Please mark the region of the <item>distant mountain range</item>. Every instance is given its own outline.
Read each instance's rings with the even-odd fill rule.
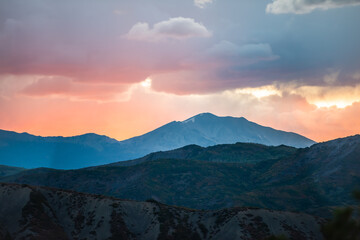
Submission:
[[[271,239],[268,237],[283,235],[290,239],[307,240],[319,240],[323,239],[320,229],[324,220],[305,214],[243,207],[209,211],[198,210],[164,205],[155,201],[141,202],[121,200],[103,196],[80,193],[41,187],[0,183],[0,203],[5,203],[0,205],[0,239],[55,239],[59,240],[76,239],[102,240],[109,239],[187,239],[191,240],[212,239],[216,240],[231,239]]]
[[[126,199],[140,200],[153,199],[168,204],[189,207],[199,209],[215,209],[238,206],[252,206],[277,210],[300,211],[321,216],[328,217],[334,207],[346,204],[355,204],[350,193],[360,187],[360,135],[349,137],[316,144],[308,148],[297,149],[285,146],[279,146],[275,147],[249,143],[243,143],[219,145],[205,148],[194,145],[187,146],[173,151],[153,153],[140,159],[101,166],[68,171],[43,168],[21,171],[15,174],[1,177],[0,181],[47,186],[105,195]]]
[[[122,141],[118,141],[109,137],[93,134],[92,133],[71,137],[42,137],[31,135],[27,133],[17,133],[8,131],[0,130],[0,164],[26,168],[45,167],[49,167],[59,169],[73,169],[92,166],[133,159],[141,157],[152,152],[171,150],[191,144],[195,144],[204,147],[219,144],[227,144],[239,142],[246,142],[257,143],[271,146],[284,145],[301,148],[310,146],[316,142],[295,133],[281,131],[259,125],[249,121],[244,118],[224,117],[219,117],[209,113],[203,113],[181,122],[174,121],[143,135]]]

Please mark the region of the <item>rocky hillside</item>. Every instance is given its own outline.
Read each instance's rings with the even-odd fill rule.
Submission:
[[[55,189],[13,184],[0,184],[0,239],[119,239],[236,239],[265,239],[271,235],[284,235],[292,239],[322,239],[320,225],[324,220],[305,214],[251,208],[233,208],[214,211],[202,211],[164,205],[154,201],[142,202],[123,200],[97,195],[93,195]]]
[[[215,209],[239,206],[251,206],[278,210],[299,211],[326,217],[330,216],[333,207],[354,203],[350,192],[360,187],[360,166],[359,162],[360,136],[354,136],[318,144],[306,149],[295,149],[283,146],[275,147],[269,147],[253,144],[244,144],[222,145],[206,148],[195,146],[190,146],[173,151],[155,153],[136,161],[75,170],[58,170],[42,168],[23,171],[10,176],[0,177],[0,182],[11,182],[54,187],[141,201],[151,198],[170,205],[184,206],[197,209]]]

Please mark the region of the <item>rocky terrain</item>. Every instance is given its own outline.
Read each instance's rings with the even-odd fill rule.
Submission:
[[[117,199],[98,195],[94,195],[43,187],[35,187],[27,185],[9,184],[0,183],[0,239],[222,239],[265,239],[273,235],[283,235],[291,239],[322,239],[320,227],[324,220],[306,214],[241,207],[210,211],[198,210],[165,205],[155,201],[141,202]]]

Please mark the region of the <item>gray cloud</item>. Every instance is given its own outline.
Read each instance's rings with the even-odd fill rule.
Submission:
[[[170,18],[169,20],[161,22],[154,24],[153,28],[150,28],[148,23],[136,23],[125,36],[129,39],[145,41],[156,41],[170,39],[184,39],[196,37],[210,37],[211,33],[203,24],[196,22],[191,18],[178,17],[176,18]]]
[[[300,14],[304,14],[309,13],[316,9],[327,10],[327,9],[343,7],[348,6],[360,5],[360,0],[272,0],[274,1],[266,6],[266,12],[274,14],[285,14],[289,13]]]
[[[274,60],[278,58],[273,52],[271,47],[268,43],[245,44],[240,46],[228,41],[221,41],[221,42],[213,46],[208,50],[208,54],[209,54],[217,59],[238,60],[248,61],[252,62],[255,61],[270,60]]]

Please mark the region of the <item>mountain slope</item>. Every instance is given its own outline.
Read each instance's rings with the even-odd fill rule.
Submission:
[[[108,166],[130,166],[139,164],[144,162],[162,159],[189,159],[213,162],[234,163],[255,163],[268,160],[274,160],[285,157],[288,157],[296,153],[298,149],[293,147],[289,147],[284,145],[276,146],[267,146],[259,144],[247,143],[238,143],[234,144],[223,144],[207,147],[201,147],[197,145],[190,145],[170,151],[162,151],[149,154],[141,158],[133,160],[117,162],[116,163],[108,164]]]
[[[5,165],[28,168],[43,167],[49,167],[59,169],[73,169],[105,164],[142,157],[152,152],[171,150],[191,144],[195,144],[204,147],[219,144],[223,144],[241,142],[250,142],[268,145],[285,145],[297,147],[307,147],[315,143],[315,142],[297,134],[277,130],[259,125],[249,121],[244,118],[222,117],[218,117],[209,113],[203,113],[195,116],[183,122],[172,122],[143,135],[122,141],[118,141],[107,137],[94,134],[88,134],[72,137],[41,137],[35,136],[25,133],[18,133],[0,130],[0,164]]]
[[[18,133],[0,130],[0,164],[20,167],[31,168],[45,166],[56,168],[65,169],[78,168],[84,166],[88,166],[100,164],[104,162],[110,162],[115,159],[118,159],[119,151],[118,141],[107,137],[94,134],[88,134],[71,137],[43,137],[35,136],[25,133]]]
[[[0,177],[3,177],[13,175],[25,170],[27,169],[22,168],[6,166],[4,165],[0,165]]]
[[[334,202],[351,204],[353,202],[350,196],[352,191],[360,188],[360,135],[357,135],[338,139],[322,143],[315,144],[307,150],[305,149],[300,149],[296,157],[289,157],[286,162],[274,165],[271,171],[280,173],[285,182],[287,178],[290,184],[294,181],[300,181],[297,179],[302,179],[303,182],[314,182],[321,189],[322,193]],[[267,179],[265,177],[264,181],[272,181],[271,178]]]
[[[272,235],[284,235],[292,239],[309,239],[318,240],[323,239],[320,230],[323,220],[304,214],[252,208],[235,208],[212,211],[202,211],[164,205],[153,201],[147,202],[139,202],[116,199],[97,195],[92,195],[47,188],[8,184],[0,184],[0,239],[53,239],[264,239]]]
[[[189,146],[169,152],[163,152],[151,154],[143,159],[133,161],[76,170],[63,171],[42,168],[24,171],[14,175],[0,178],[1,182],[12,182],[55,187],[137,200],[144,200],[152,198],[167,204],[184,206],[200,209],[216,209],[224,207],[241,206],[252,206],[280,210],[301,211],[322,216],[329,216],[332,207],[347,204],[352,204],[351,192],[360,186],[360,168],[359,163],[360,135],[347,138],[335,140],[339,148],[333,148],[333,141],[317,144],[309,148],[295,150],[288,147],[269,147],[253,144],[244,144],[222,145],[206,148],[201,148],[197,146]],[[256,157],[261,152],[266,157],[260,161],[244,161],[243,154],[245,149],[251,150]],[[272,151],[276,152],[281,148],[285,148],[276,156],[267,155]],[[169,158],[161,159],[162,155]],[[250,152],[246,156],[253,156]],[[282,155],[290,150],[289,154]]]

